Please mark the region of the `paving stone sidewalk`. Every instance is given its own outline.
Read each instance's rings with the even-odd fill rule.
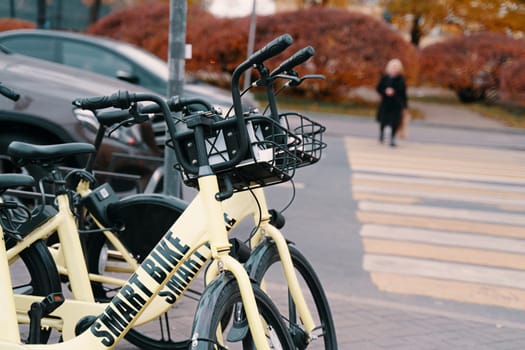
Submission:
[[[348,297],[344,298],[331,298],[338,335],[339,348],[345,350],[380,350],[384,349],[397,350],[464,350],[468,349],[485,350],[498,350],[525,349],[525,325],[495,321],[489,319],[464,317],[464,315],[444,312],[438,312],[434,310],[378,300]]]

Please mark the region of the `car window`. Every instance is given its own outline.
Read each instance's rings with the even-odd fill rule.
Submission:
[[[50,61],[58,62],[58,57],[56,47],[56,41],[54,38],[38,37],[13,37],[9,38],[5,38],[0,43],[12,51],[12,52],[34,57]]]
[[[138,84],[146,88],[154,91],[158,93],[163,95],[167,93],[167,88],[166,81],[159,78],[153,75],[149,72],[139,67],[135,67],[135,74],[139,81]]]
[[[62,45],[62,63],[71,66],[91,71],[111,77],[116,77],[118,71],[124,71],[128,73],[132,73],[132,67],[130,63],[107,51],[91,45],[82,43],[78,43],[70,41],[64,41]]]

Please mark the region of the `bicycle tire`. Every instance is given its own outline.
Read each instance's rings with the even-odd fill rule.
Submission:
[[[255,350],[249,331],[246,319],[241,316],[237,323],[233,322],[233,332],[231,319],[237,314],[231,310],[243,310],[235,308],[242,302],[238,283],[230,273],[225,273],[208,285],[199,302],[193,325],[191,348],[197,350],[228,349],[237,349],[238,345],[245,349]],[[257,284],[252,284],[253,290],[260,315],[263,319],[265,324],[268,338],[272,341],[278,340],[278,344],[272,343],[272,349],[294,349],[293,342],[286,326],[278,310],[271,300]],[[221,337],[226,341],[230,341],[225,348],[223,344],[218,345],[217,332],[219,328],[228,335]],[[232,339],[228,336],[233,334]]]
[[[45,243],[41,240],[34,243],[20,253],[20,260],[26,267],[21,267],[18,261],[14,263],[10,266],[13,287],[14,293],[20,293],[45,297],[50,294],[62,291],[60,279],[55,263]],[[39,343],[44,344],[48,342],[51,333],[51,329],[42,328]],[[21,268],[25,268],[26,272],[20,271]],[[21,286],[19,283],[23,283]]]
[[[308,345],[306,337],[299,320],[293,314],[295,308],[288,291],[288,307],[289,313],[288,318],[295,344],[298,349],[316,349],[337,350],[338,346],[337,343],[335,327],[329,304],[321,283],[315,271],[304,255],[292,244],[288,244],[289,249],[294,267],[306,288],[308,288],[311,297],[306,301],[315,304],[317,315],[314,314],[314,319],[322,328],[321,334],[317,334],[318,340],[312,342]],[[276,245],[273,241],[268,240],[258,245],[245,265],[245,266],[251,278],[261,284],[271,266],[280,262]],[[276,300],[275,294],[269,293],[273,300]],[[283,280],[281,285],[286,285],[286,281]],[[324,344],[319,344],[321,340]],[[281,269],[279,266],[279,273]]]
[[[126,247],[140,262],[155,245],[181,214],[186,207],[186,203],[175,198],[154,194],[138,194],[125,198],[110,209],[110,218],[119,225],[125,227],[125,231],[119,233],[119,237]],[[173,338],[169,329],[170,317],[159,316],[158,330],[153,331],[147,326],[143,329],[139,327],[133,328],[125,335],[125,339],[139,348],[155,350],[168,350],[187,349],[187,342]],[[106,240],[104,234],[91,234],[87,244],[88,271],[92,273],[100,273],[100,260]],[[92,286],[95,297],[98,301],[108,301],[110,297],[102,284],[93,282]],[[152,321],[148,325],[156,323]]]

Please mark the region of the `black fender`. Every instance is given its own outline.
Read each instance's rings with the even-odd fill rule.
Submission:
[[[250,279],[255,280],[255,276],[257,268],[261,262],[262,259],[266,252],[276,244],[274,242],[266,239],[264,241],[257,245],[255,249],[251,252],[250,256],[244,265],[245,269],[249,275]],[[260,281],[256,281],[256,283],[260,283]]]
[[[235,277],[229,272],[222,273],[207,285],[201,296],[194,315],[194,320],[192,330],[192,339],[194,342],[198,342],[199,335],[195,334],[195,330],[201,329],[205,328],[210,316],[211,311],[216,309],[216,305],[219,300],[217,297],[228,284],[235,280]]]
[[[244,265],[245,268],[250,278],[258,284],[262,281],[256,279],[256,274],[257,268],[261,263],[261,261],[266,253],[270,249],[274,249],[275,245],[274,241],[270,239],[266,239],[257,245],[255,249],[251,252],[250,256]],[[291,241],[287,240],[286,241],[289,246],[295,244]]]

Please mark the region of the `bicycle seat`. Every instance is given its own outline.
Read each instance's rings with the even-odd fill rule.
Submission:
[[[62,161],[64,157],[91,153],[95,153],[95,148],[93,145],[85,143],[70,143],[51,145],[36,145],[17,141],[13,141],[8,145],[7,153],[17,165],[22,166],[29,163],[36,164],[54,164]]]
[[[0,192],[4,192],[6,190],[10,188],[17,187],[30,186],[34,185],[35,181],[33,177],[28,175],[20,174],[0,174]]]

